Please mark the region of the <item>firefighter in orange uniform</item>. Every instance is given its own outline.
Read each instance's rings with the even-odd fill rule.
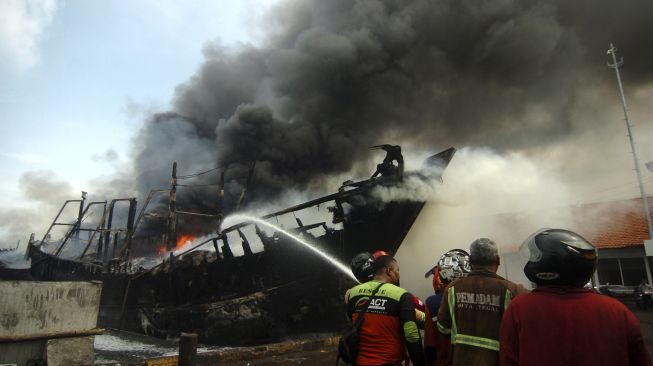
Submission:
[[[416,321],[414,304],[412,295],[399,286],[400,278],[399,264],[391,255],[382,255],[374,260],[372,266],[374,275],[372,279],[354,287],[347,293],[347,313],[354,323],[361,311],[366,308],[364,321],[359,330],[359,349],[356,361],[356,365],[400,365],[404,362],[406,349],[410,355],[410,359],[415,366],[420,366],[424,365],[423,351],[420,333]],[[377,288],[379,292],[370,300],[370,294]],[[370,301],[370,306],[365,305]]]

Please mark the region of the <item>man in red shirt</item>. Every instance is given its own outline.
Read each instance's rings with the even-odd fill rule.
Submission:
[[[582,287],[588,282],[596,267],[597,251],[591,243],[576,233],[560,229],[546,229],[529,236],[520,249],[529,259],[523,271],[537,287],[532,293],[519,296],[512,300],[503,317],[500,335],[500,361],[502,366],[559,365],[652,365],[651,360],[644,343],[638,320],[622,303]]]

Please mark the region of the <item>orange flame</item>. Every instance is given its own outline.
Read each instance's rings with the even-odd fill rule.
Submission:
[[[175,250],[181,249],[183,246],[192,242],[197,237],[189,234],[185,234],[180,236],[179,235],[176,245]]]
[[[173,251],[181,249],[183,247],[188,244],[193,242],[196,238],[196,236],[188,234],[179,235],[175,248],[172,249]],[[165,256],[166,254],[166,246],[164,242],[158,249],[158,252],[157,250],[159,256]]]

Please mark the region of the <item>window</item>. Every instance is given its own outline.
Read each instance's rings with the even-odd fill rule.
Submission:
[[[597,270],[600,284],[604,285],[608,283],[612,285],[623,285],[621,278],[619,267],[618,259],[614,258],[610,258],[608,259],[599,259],[597,266]]]
[[[640,284],[643,279],[646,280],[647,276],[645,268],[644,259],[640,258],[622,258],[620,259],[624,282],[624,286],[635,286]]]

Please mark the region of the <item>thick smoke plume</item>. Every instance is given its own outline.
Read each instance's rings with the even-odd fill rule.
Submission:
[[[171,111],[150,116],[134,140],[134,167],[128,177],[118,177],[106,191],[137,192],[141,202],[151,188],[168,188],[172,161],[179,162],[179,176],[220,168],[178,183],[178,209],[211,213],[235,209],[256,161],[244,203],[249,209],[278,199],[289,190],[320,193],[332,182],[328,177],[347,175],[354,170],[362,178],[363,167],[374,167],[370,160],[382,158],[369,152],[369,146],[385,143],[403,144],[405,156],[414,151],[436,152],[451,146],[483,146],[502,154],[520,153],[541,165],[536,167],[558,172],[559,178],[591,190],[608,185],[612,176],[632,173],[613,72],[606,68],[606,50],[612,41],[626,60],[623,75],[635,120],[644,121],[648,114],[653,70],[653,43],[645,41],[653,34],[652,1],[636,0],[617,4],[607,0],[520,0],[492,1],[293,0],[281,2],[265,19],[266,40],[258,45],[227,46],[211,41],[204,46],[205,61],[191,78],[177,87]],[[217,183],[225,170],[225,195],[221,200]],[[160,199],[160,212],[166,211],[166,200]],[[651,146],[649,133],[640,146]],[[639,131],[651,131],[642,123]]]
[[[592,120],[581,117],[587,92],[614,91],[614,79],[605,66],[605,51],[611,41],[630,54],[625,82],[632,88],[646,87],[652,78],[653,45],[641,41],[653,33],[653,23],[647,18],[653,9],[651,1],[633,1],[616,6],[610,1],[353,1],[306,1],[283,2],[268,17],[269,38],[262,45],[231,48],[209,42],[204,48],[205,62],[191,79],[177,87],[173,111],[151,117],[137,139],[136,170],[141,191],[167,185],[172,160],[179,161],[182,172],[193,172],[218,166],[226,170],[226,195],[223,207],[234,207],[255,161],[253,186],[247,193],[248,202],[267,200],[288,189],[319,188],[324,176],[351,171],[354,162],[371,158],[366,147],[384,142],[410,142],[413,147],[439,149],[454,146],[487,146],[499,151],[536,151],[554,144],[570,143]],[[180,195],[181,205],[212,211],[218,210],[216,187]],[[218,183],[220,170],[194,180],[204,183]]]

